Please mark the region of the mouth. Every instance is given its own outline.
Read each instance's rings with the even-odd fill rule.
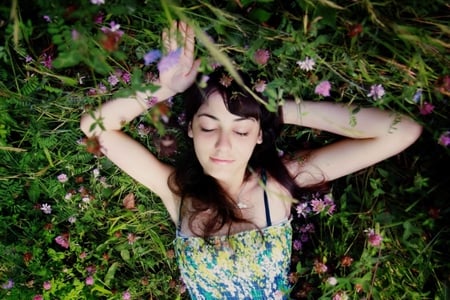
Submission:
[[[234,160],[226,159],[214,158],[216,157],[210,157],[210,159],[213,163],[220,164],[224,164],[222,165],[229,164],[230,164],[234,162]]]

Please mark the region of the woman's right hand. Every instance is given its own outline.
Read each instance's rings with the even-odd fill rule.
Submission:
[[[164,47],[167,53],[158,64],[160,85],[171,90],[175,93],[183,92],[193,84],[197,75],[200,63],[200,59],[195,60],[194,54],[195,46],[195,36],[193,28],[181,21],[175,21],[170,29],[171,30],[163,30],[162,37]]]

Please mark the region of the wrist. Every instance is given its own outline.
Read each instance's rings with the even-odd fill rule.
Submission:
[[[157,82],[152,90],[148,90],[144,92],[137,92],[136,95],[136,99],[147,107],[147,109],[150,108],[160,102],[162,102],[176,95],[177,93],[166,86],[160,85]]]

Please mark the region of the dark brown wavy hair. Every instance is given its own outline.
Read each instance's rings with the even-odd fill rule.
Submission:
[[[248,163],[248,169],[245,176],[250,176],[250,171],[259,172],[264,169],[266,173],[277,181],[290,192],[293,198],[300,199],[304,190],[298,186],[288,171],[279,155],[275,145],[283,123],[281,111],[273,112],[268,111],[265,105],[255,99],[239,85],[226,74],[223,69],[219,69],[208,75],[207,86],[203,88],[196,84],[190,87],[184,94],[186,130],[199,108],[212,93],[218,92],[222,96],[226,107],[230,113],[247,118],[254,118],[260,122],[263,136],[262,143],[256,145]],[[180,196],[182,200],[189,199],[192,203],[193,212],[189,218],[189,227],[194,234],[206,238],[211,236],[225,226],[230,226],[234,223],[249,222],[242,218],[240,210],[236,206],[233,200],[218,183],[215,178],[205,174],[195,154],[193,143],[185,153],[183,158],[179,160],[174,172],[169,179],[169,185],[173,192]],[[211,213],[209,218],[204,221],[201,235],[193,230],[192,222],[198,214],[209,209]],[[248,75],[240,73],[247,86],[251,87],[251,82]],[[188,139],[188,143],[192,143],[192,139]],[[255,93],[263,99],[261,94]]]

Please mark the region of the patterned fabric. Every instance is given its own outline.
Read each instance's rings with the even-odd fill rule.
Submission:
[[[199,237],[185,237],[178,233],[174,242],[176,254],[182,277],[188,289],[192,299],[252,299],[287,299],[288,290],[289,288],[287,279],[291,255],[292,228],[289,220],[263,229],[246,231],[227,236],[213,237],[207,241]]]

